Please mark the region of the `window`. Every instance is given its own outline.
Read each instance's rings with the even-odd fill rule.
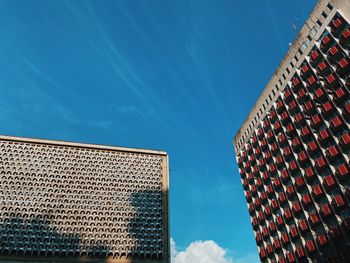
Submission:
[[[317,33],[317,28],[316,30],[315,26],[313,26],[310,32],[310,34],[312,37],[316,35]]]

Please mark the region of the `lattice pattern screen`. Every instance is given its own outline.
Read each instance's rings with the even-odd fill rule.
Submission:
[[[350,147],[350,77],[350,30],[348,22],[337,13],[329,26],[300,67],[291,82],[285,89],[261,124],[252,135],[242,151],[236,155],[256,239],[262,262],[301,262],[339,256],[338,260],[346,260],[344,255],[349,256],[350,234],[350,170],[349,165]]]
[[[167,162],[165,156],[158,155],[88,148],[4,140],[0,139],[0,255],[75,256],[92,256],[122,258],[146,258],[161,259],[167,255],[167,218],[165,217],[167,206],[163,189],[167,174],[165,170]]]

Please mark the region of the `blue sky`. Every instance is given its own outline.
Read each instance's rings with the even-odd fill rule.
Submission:
[[[178,251],[185,251],[192,242],[202,240],[212,240],[225,250],[226,256],[240,262],[257,260],[257,251],[234,156],[232,139],[287,50],[297,33],[292,27],[293,23],[300,29],[316,2],[304,0],[285,1],[260,0],[250,1],[214,0],[172,1],[168,0],[64,1],[38,1],[0,0],[0,130],[1,134],[165,150],[170,156],[171,235],[176,243]]]

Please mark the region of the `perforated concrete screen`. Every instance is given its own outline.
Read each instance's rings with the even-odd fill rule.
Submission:
[[[70,260],[107,262],[169,262],[168,243],[168,174],[167,156],[164,152],[91,145],[0,136],[0,261],[18,259],[40,261],[52,260],[61,261]]]

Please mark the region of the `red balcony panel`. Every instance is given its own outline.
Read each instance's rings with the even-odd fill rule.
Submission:
[[[258,214],[259,221],[262,222],[264,221],[264,214],[260,211]]]
[[[312,167],[307,167],[305,170],[306,175],[308,179],[310,179],[314,177],[315,175],[315,173]]]
[[[275,153],[277,152],[279,147],[278,147],[277,143],[273,143],[271,146],[271,150],[274,154]]]
[[[297,113],[299,114],[296,114],[295,118],[295,122],[299,123],[304,120],[304,119],[301,113]]]
[[[279,207],[278,203],[274,198],[271,202],[271,205],[274,210],[278,208]]]
[[[270,177],[269,176],[267,172],[263,172],[262,177],[265,181],[266,180]]]
[[[348,147],[350,144],[350,133],[347,133],[343,134],[340,140],[342,145],[346,147]]]
[[[330,114],[334,109],[333,105],[328,101],[322,104],[323,110],[326,114]]]
[[[274,129],[275,131],[279,131],[281,129],[281,125],[279,121],[276,121],[274,125]]]
[[[324,178],[324,183],[327,188],[330,189],[336,185],[336,182],[333,176],[331,175],[329,175]]]
[[[276,178],[273,183],[276,188],[279,188],[281,186],[281,182],[279,178]]]
[[[296,162],[297,161],[293,161],[289,163],[289,167],[292,173],[294,173],[298,170],[298,166]]]
[[[295,180],[297,188],[300,188],[304,186],[305,184],[305,183],[304,179],[300,176],[296,178],[295,179]]]
[[[350,39],[350,28],[347,29],[342,32],[342,40],[346,39]]]
[[[276,167],[273,163],[269,165],[269,170],[272,174],[273,173],[276,171]]]
[[[280,193],[279,196],[279,201],[282,203],[286,202],[286,197],[284,193]]]
[[[339,18],[336,18],[336,19],[332,21],[332,31],[339,29],[343,27],[344,23],[343,19]]]
[[[287,194],[290,196],[292,196],[295,192],[293,185],[289,185],[287,188]]]
[[[307,136],[311,135],[311,133],[310,129],[306,126],[307,127],[303,127],[301,130],[301,135],[304,137],[309,137]]]
[[[321,131],[320,130],[319,134],[321,141],[325,142],[326,141],[330,138],[329,131],[326,129]]]
[[[339,151],[338,147],[335,145],[332,146],[327,149],[327,154],[330,156],[328,157],[334,158],[338,156],[340,152]]]
[[[337,195],[333,197],[333,203],[335,204],[336,208],[343,208],[345,206],[345,202],[342,196],[341,195]]]
[[[273,241],[275,249],[278,250],[281,248],[281,245],[278,239],[276,239]]]
[[[264,237],[268,237],[269,235],[269,231],[268,231],[267,227],[263,227],[262,232]]]
[[[292,206],[293,210],[295,213],[299,213],[301,210],[301,206],[299,202],[300,201],[294,201]]]
[[[293,253],[292,252],[288,252],[287,255],[287,257],[288,263],[294,263],[295,262],[295,258]]]
[[[303,203],[307,206],[308,205],[310,205],[312,201],[311,198],[310,194],[306,193],[308,194],[304,194],[302,198]]]
[[[259,188],[263,185],[262,179],[260,178],[257,179],[257,184]]]
[[[289,156],[291,154],[291,150],[289,146],[288,146],[284,148],[283,149],[283,153],[285,156]],[[349,137],[350,139],[350,136]]]
[[[259,198],[256,198],[254,201],[255,207],[259,207],[260,206],[260,202]]]
[[[284,180],[285,181],[289,179],[289,175],[287,170],[285,169],[281,171],[281,176],[283,181]]]
[[[272,110],[269,115],[272,120],[276,119],[277,114],[276,113],[274,110]]]
[[[318,198],[323,195],[323,191],[321,186],[318,184],[319,185],[314,185],[312,188],[312,192],[314,195],[314,196]]]
[[[324,50],[328,49],[333,42],[333,41],[330,35],[326,35],[328,36],[324,36],[321,41],[321,48]]]
[[[316,248],[314,243],[313,240],[307,240],[306,243],[305,247],[306,247],[309,253],[312,253],[316,251]]]
[[[316,88],[315,94],[317,99],[320,99],[325,98],[326,93],[325,92],[323,88],[318,88],[317,90]]]
[[[306,95],[306,92],[304,88],[300,89],[300,91],[298,92],[298,96],[300,99],[304,99]]]
[[[311,75],[307,80],[308,84],[311,86],[315,84],[317,80],[315,76],[313,75]]]
[[[333,46],[331,49],[330,47],[329,54],[332,58],[333,57],[339,54],[340,52],[337,46]]]
[[[255,175],[258,175],[259,174],[259,170],[257,166],[254,166],[252,170]]]
[[[342,87],[338,87],[340,88],[337,88],[335,93],[334,96],[335,101],[337,101],[341,102],[345,100],[348,96],[348,92]]]
[[[348,117],[350,116],[350,103],[349,102],[347,103],[346,104],[344,108],[344,114],[347,118]]]
[[[289,238],[287,233],[282,233],[281,240],[283,244],[285,244],[289,242]]]
[[[348,71],[350,63],[349,59],[346,57],[342,58],[338,63],[338,71],[342,73],[346,73],[344,72]]]
[[[257,233],[256,238],[257,243],[259,243],[263,240],[262,239],[261,233]]]
[[[297,137],[295,137],[292,141],[292,145],[295,147],[299,147],[301,144],[300,139]]]
[[[339,165],[337,169],[336,173],[341,180],[345,179],[349,176],[350,172],[350,170],[349,166],[345,163],[344,163],[340,165]]]
[[[324,169],[327,165],[327,164],[323,156],[322,156],[317,159],[316,160],[316,167],[319,171],[320,170]]]
[[[320,220],[317,214],[316,213],[312,213],[314,214],[311,214],[309,218],[312,225],[314,225],[320,222]]]
[[[307,220],[301,220],[299,223],[299,227],[302,232],[306,232],[304,231],[308,230],[308,225],[306,221]]]
[[[258,221],[256,217],[253,217],[252,222],[253,227],[256,228],[258,225]]]
[[[269,224],[269,228],[271,232],[274,232],[276,230],[276,226],[275,226],[274,222],[270,222]]]
[[[252,193],[256,193],[257,191],[256,186],[254,185],[252,185],[251,188]]]
[[[290,229],[290,234],[292,238],[297,238],[295,237],[299,236],[297,229],[295,226],[292,226]]]
[[[260,257],[260,258],[265,259],[267,256],[266,252],[264,248],[261,248],[259,253]]]
[[[310,69],[307,64],[304,64],[301,68],[301,72],[304,74],[308,73],[310,70]]]
[[[267,133],[267,137],[270,142],[274,137],[273,133],[274,132],[270,131]]]
[[[255,210],[254,205],[253,204],[249,204],[249,212],[252,214]]]
[[[335,75],[332,73],[330,74],[326,77],[326,83],[331,87],[333,87],[336,83],[337,82],[336,79]]]
[[[280,155],[276,157],[276,164],[279,166],[283,164],[283,159],[281,155]]]
[[[338,116],[337,116],[335,117],[334,117],[332,121],[331,126],[333,129],[338,130],[344,123],[342,119]]]
[[[272,254],[273,253],[273,249],[270,243],[269,245],[268,243],[267,248],[267,252],[268,254]]]
[[[262,129],[258,129],[258,132],[257,133],[259,138],[262,139],[264,134],[263,130]]]
[[[298,156],[298,160],[301,162],[303,162],[307,160],[308,158],[308,157],[305,151],[303,151],[299,153]]]
[[[305,257],[305,253],[302,247],[300,246],[299,245],[296,249],[296,253],[298,257],[298,258],[302,258]]]
[[[263,204],[267,199],[267,195],[266,192],[261,192],[260,194],[260,198]]]
[[[282,226],[284,224],[283,219],[281,215],[277,215],[276,220],[278,226]]]
[[[324,61],[322,61],[318,66],[317,68],[319,72],[323,72],[328,66],[326,62]]]
[[[290,135],[295,132],[294,126],[290,123],[289,125],[288,123],[286,130],[287,128],[287,134]]]
[[[324,203],[321,207],[321,209],[322,215],[326,217],[332,214],[331,206],[327,203],[325,205]]]
[[[306,111],[310,112],[315,108],[313,103],[310,101],[308,101],[304,104]]]
[[[311,141],[308,145],[309,150],[312,152],[316,151],[317,149],[318,151],[318,146],[316,142],[315,141]]]
[[[260,159],[259,162],[259,166],[261,167],[265,165],[265,160],[264,159]]]
[[[286,209],[284,212],[284,215],[287,220],[290,220],[292,217],[292,213],[290,209]]]
[[[261,151],[259,147],[255,147],[257,148],[254,148],[254,153],[259,156],[261,153]]]
[[[285,100],[286,99],[287,99],[291,98],[292,94],[289,88],[287,88],[284,93]]]
[[[270,196],[272,193],[274,193],[274,190],[272,186],[270,185],[267,186],[267,191]]]
[[[248,180],[251,181],[253,180],[253,175],[250,173],[248,173],[247,176]]]
[[[250,192],[245,192],[246,197],[248,201],[251,200],[252,197]]]
[[[265,212],[264,210],[266,217],[267,215],[267,217],[271,215],[271,208],[268,206],[266,206],[265,208]]]
[[[282,120],[285,121],[289,118],[287,117],[289,117],[287,112],[285,110],[281,115]]]
[[[300,83],[301,85],[301,80],[297,77],[296,77],[292,79],[292,83],[295,88],[299,87]]]
[[[320,57],[320,52],[317,50],[313,50],[315,51],[312,51],[310,55],[311,59],[313,62],[318,60]]]
[[[319,234],[321,235],[317,235],[317,240],[319,245],[322,246],[326,245],[328,242],[328,240],[325,234]]]

